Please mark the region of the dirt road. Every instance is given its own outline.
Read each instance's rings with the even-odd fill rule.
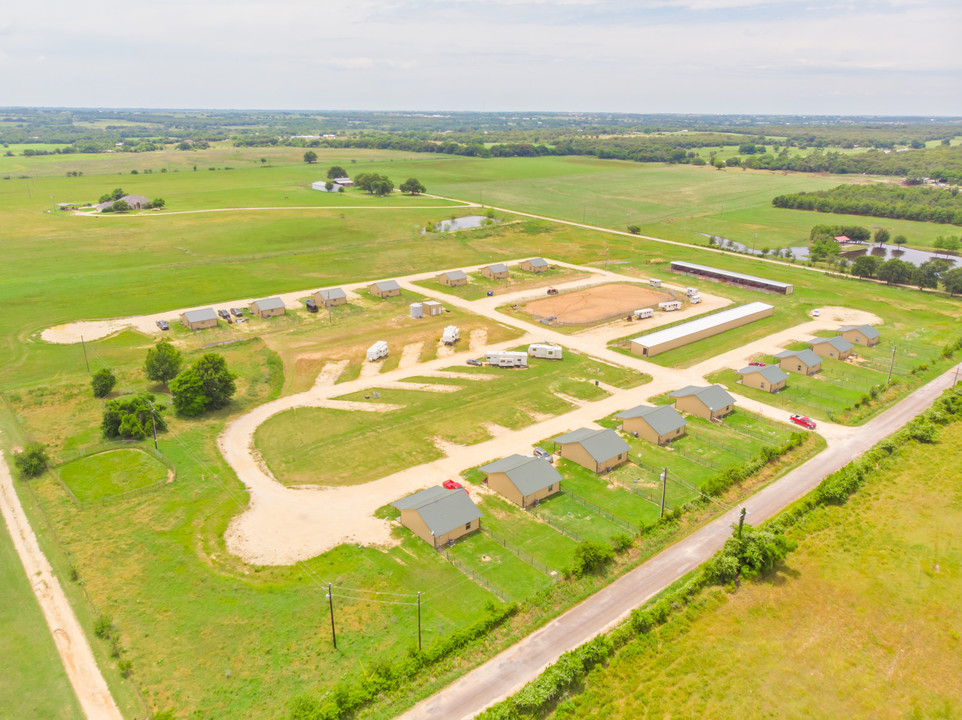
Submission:
[[[631,611],[705,561],[722,547],[740,513],[736,507],[600,591],[590,598],[402,715],[399,720],[422,720],[429,719],[458,720],[473,717],[487,707],[514,693],[533,679],[563,653],[575,648],[622,621]],[[953,382],[956,370],[953,368],[861,428],[859,432],[810,460],[744,502],[750,523],[758,524],[814,489],[821,480],[867,450],[924,410]]]
[[[11,473],[1,450],[0,452],[0,511],[8,527],[17,551],[51,632],[66,671],[67,676],[78,698],[87,720],[124,720],[98,667],[87,639],[55,575],[41,550],[14,488]]]

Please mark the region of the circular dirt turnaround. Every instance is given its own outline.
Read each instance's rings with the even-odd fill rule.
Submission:
[[[588,324],[626,315],[637,309],[654,306],[661,302],[674,299],[670,294],[639,285],[624,283],[612,283],[593,287],[555,296],[550,296],[530,302],[523,306],[522,310],[538,318],[556,317],[556,323],[569,325]]]

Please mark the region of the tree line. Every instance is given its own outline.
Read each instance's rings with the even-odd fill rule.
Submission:
[[[877,183],[870,185],[841,185],[829,190],[791,193],[775,197],[772,201],[773,207],[832,213],[848,214],[962,225],[962,200],[956,187],[943,189],[913,186],[904,187],[886,183]]]

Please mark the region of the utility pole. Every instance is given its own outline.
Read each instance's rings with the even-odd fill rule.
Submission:
[[[84,357],[86,368],[89,375],[89,371],[90,373],[89,365],[83,336],[81,334],[81,339]]]
[[[418,609],[418,634],[419,652],[422,648],[421,619],[421,593],[419,590],[418,595],[418,601],[417,605]]]
[[[896,350],[896,346],[893,344],[891,360],[890,365],[886,386],[888,386],[890,382],[894,366],[894,362]]]
[[[331,620],[332,636],[333,646],[335,650],[337,649],[336,640],[336,634],[334,620],[332,587],[331,583],[328,583],[328,588],[327,599],[329,600],[330,614]]]
[[[665,513],[666,497],[667,480],[668,468],[664,466],[661,476],[663,487],[661,505],[661,512],[660,517],[663,518]]]
[[[740,512],[738,528],[737,533],[737,537],[741,539],[742,531],[747,511],[746,507],[742,507]]]
[[[152,402],[148,401],[149,406],[151,411],[151,417],[153,436],[154,441],[155,445],[155,450],[159,450],[157,440],[156,429],[154,417],[154,406]]]

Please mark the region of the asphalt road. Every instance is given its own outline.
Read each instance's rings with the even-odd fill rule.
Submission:
[[[738,517],[739,509],[733,509],[667,549],[559,617],[400,716],[401,720],[430,719],[457,720],[473,717],[489,706],[512,694],[536,677],[563,653],[577,647],[621,622],[630,612],[708,559],[722,547]],[[862,427],[860,432],[826,450],[755,494],[744,503],[750,524],[759,524],[814,489],[823,479],[897,430],[929,406],[955,379],[958,368],[953,368]]]

